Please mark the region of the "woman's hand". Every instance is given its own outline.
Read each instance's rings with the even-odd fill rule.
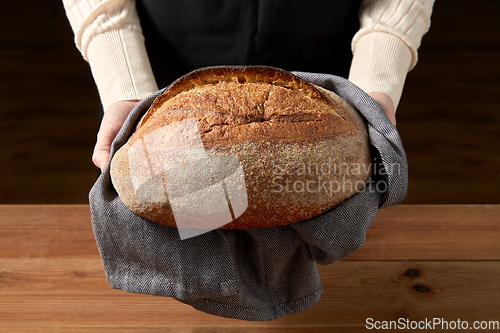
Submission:
[[[389,95],[383,92],[373,91],[373,92],[366,93],[384,108],[385,113],[393,125],[396,126],[396,122],[395,111],[394,103]]]
[[[97,141],[93,153],[92,160],[95,165],[103,171],[107,164],[109,159],[111,144],[124,122],[129,113],[140,100],[126,100],[114,103],[106,109],[97,136]]]

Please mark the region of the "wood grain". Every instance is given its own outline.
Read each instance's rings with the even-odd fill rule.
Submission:
[[[320,300],[314,307],[297,314],[266,322],[251,322],[222,318],[203,313],[170,298],[129,293],[112,289],[107,283],[92,233],[89,207],[85,205],[61,206],[24,206],[9,205],[0,207],[0,332],[265,332],[364,332],[367,318],[382,321],[405,319],[417,321],[439,318],[450,321],[487,321],[500,319],[500,286],[497,279],[500,274],[500,246],[494,242],[500,235],[500,206],[489,205],[473,206],[410,206],[402,205],[380,210],[368,233],[365,244],[351,256],[337,263],[318,267],[324,290]]]
[[[387,209],[379,210],[375,219],[368,231],[365,244],[345,260],[500,260],[500,205],[442,205],[437,206],[427,205],[398,205]],[[2,205],[0,217],[0,230],[3,240],[0,244],[0,257],[41,257],[94,256],[98,253],[91,227],[89,206],[82,205]]]
[[[132,294],[110,289],[106,282],[99,260],[41,260],[37,259],[17,260],[0,260],[0,279],[2,286],[0,290],[0,327],[38,326],[59,327],[83,327],[90,324],[95,327],[161,327],[189,329],[208,327],[217,327],[221,330],[254,327],[264,328],[362,327],[368,317],[377,320],[397,320],[404,317],[415,321],[441,317],[447,320],[489,320],[498,319],[500,304],[500,292],[497,278],[500,273],[500,263],[488,261],[480,262],[441,262],[343,261],[320,269],[324,292],[320,302],[310,309],[294,315],[268,322],[256,323],[220,318],[202,313],[169,298]]]
[[[1,207],[0,220],[0,234],[2,238],[0,245],[0,257],[4,258],[13,257],[38,257],[42,258],[76,256],[81,257],[98,255],[97,247],[94,238],[91,225],[89,205],[70,205],[66,206],[50,205],[39,206],[35,205],[30,206],[16,205],[5,205]]]
[[[500,205],[397,205],[387,209],[382,209],[378,211],[375,219],[367,233],[366,242],[358,251],[348,257],[348,260],[494,260],[500,260]]]

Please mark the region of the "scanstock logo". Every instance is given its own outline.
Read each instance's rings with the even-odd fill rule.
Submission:
[[[146,135],[132,144],[128,153],[129,170],[135,194],[140,201],[161,204],[169,203],[173,213],[181,239],[185,239],[205,233],[229,223],[241,215],[247,209],[248,201],[243,170],[239,160],[235,156],[219,155],[207,155],[194,117],[184,120],[162,127]]]

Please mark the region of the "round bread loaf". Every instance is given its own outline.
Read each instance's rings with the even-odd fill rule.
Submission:
[[[232,228],[243,229],[279,226],[315,217],[342,203],[364,188],[371,174],[371,157],[366,126],[358,112],[334,93],[313,85],[286,71],[266,66],[219,66],[199,69],[180,78],[159,95],[142,118],[127,143],[116,152],[111,163],[111,176],[113,185],[124,204],[133,212],[149,220],[163,225],[197,229]]]

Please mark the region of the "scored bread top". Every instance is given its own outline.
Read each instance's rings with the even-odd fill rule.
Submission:
[[[288,72],[271,67],[261,66],[222,66],[196,70],[176,81],[161,94],[154,102],[139,124],[129,143],[159,128],[187,118],[195,118],[205,147],[223,144],[232,144],[245,141],[304,141],[337,135],[354,128],[345,119],[343,114],[338,112],[334,101],[325,97],[316,87]]]

